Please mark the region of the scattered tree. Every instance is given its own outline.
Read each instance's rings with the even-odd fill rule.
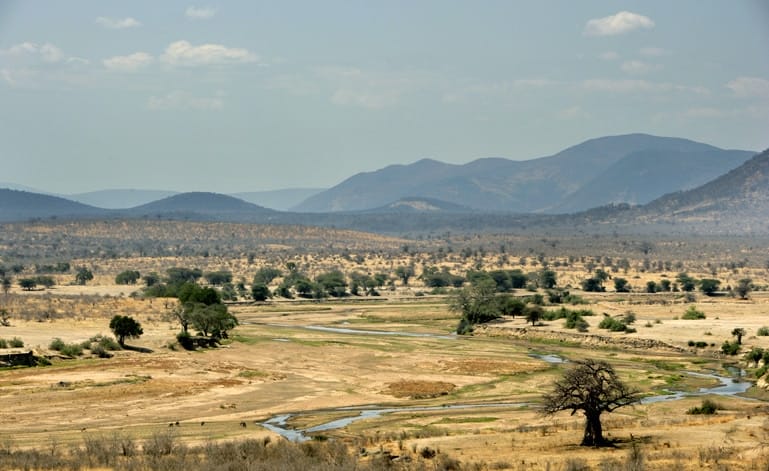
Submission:
[[[408,266],[400,266],[396,269],[395,273],[397,277],[401,280],[404,286],[408,286],[409,279],[414,276],[415,272],[414,273],[414,268],[413,264]]]
[[[139,272],[134,270],[127,270],[118,274],[115,279],[115,283],[121,285],[131,285],[135,284],[139,280],[141,276]]]
[[[125,338],[138,338],[143,334],[143,330],[139,322],[128,316],[115,315],[111,320],[109,326],[117,339],[121,347],[125,345]]]
[[[253,284],[252,287],[251,292],[253,300],[258,302],[265,301],[272,296],[272,295],[269,289],[264,283]]]
[[[734,289],[735,294],[739,296],[741,300],[742,299],[747,299],[752,288],[752,279],[748,278],[744,278],[739,281],[737,285]]]
[[[620,292],[625,293],[630,291],[630,286],[627,279],[619,277],[615,278],[614,279],[614,283],[615,291],[619,293]]]
[[[572,415],[582,410],[587,420],[581,445],[586,446],[604,446],[608,444],[607,440],[603,437],[600,417],[603,412],[612,412],[618,408],[632,404],[639,400],[637,392],[629,388],[619,379],[612,366],[607,361],[589,359],[576,361],[574,367],[566,371],[563,378],[555,383],[553,391],[544,396],[544,410],[545,414],[551,415],[564,410],[571,410]]]
[[[687,292],[695,291],[694,290],[696,286],[696,280],[688,275],[685,271],[677,275],[676,279],[681,290]]]
[[[708,296],[712,296],[718,289],[720,284],[720,280],[715,279],[706,278],[699,280],[699,285],[700,289],[704,294]]]
[[[743,328],[734,328],[730,334],[736,337],[736,344],[741,345],[742,338],[746,333],[745,329]]]
[[[26,291],[30,291],[34,289],[37,285],[37,283],[35,279],[31,278],[22,278],[18,280],[18,283],[21,288]]]
[[[86,267],[82,266],[77,268],[75,279],[75,283],[79,285],[85,285],[88,281],[92,280],[94,276],[91,270]]]
[[[527,322],[531,322],[532,326],[535,326],[542,318],[544,314],[544,309],[540,305],[536,304],[532,304],[526,306],[523,313]]]

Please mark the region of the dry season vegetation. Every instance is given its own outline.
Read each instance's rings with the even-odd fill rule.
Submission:
[[[159,221],[91,221],[0,225],[1,312],[0,341],[0,397],[5,405],[0,412],[0,469],[440,469],[515,470],[766,469],[769,463],[769,425],[764,358],[769,359],[769,242],[752,239],[724,239],[532,234],[519,231],[504,235],[433,234],[410,239],[315,228]],[[543,414],[543,397],[578,359],[610,362],[618,377],[645,400],[601,416],[608,447],[579,447],[585,425],[582,413]],[[142,332],[126,335],[123,348],[115,340],[115,316],[137,320]],[[752,384],[729,383],[719,389],[719,379],[736,375]],[[467,335],[454,334],[459,325]]]

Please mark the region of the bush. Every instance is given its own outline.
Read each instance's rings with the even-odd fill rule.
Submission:
[[[769,327],[763,326],[764,327],[760,327],[757,331],[757,336],[769,336]]]
[[[687,410],[687,414],[694,415],[710,415],[715,414],[720,407],[714,402],[708,399],[702,400],[701,406],[697,407],[693,407]]]
[[[49,346],[50,349],[56,351],[60,351],[67,345],[59,338],[54,338],[51,342]]]
[[[722,345],[721,350],[724,354],[731,355],[736,355],[740,350],[741,346],[737,342],[733,342],[725,341]]]
[[[111,358],[112,356],[104,347],[98,344],[92,344],[92,346],[90,349],[92,354],[97,356],[100,358]]]
[[[627,325],[621,321],[617,319],[610,316],[606,315],[599,324],[598,328],[609,330],[613,332],[623,332],[627,330]]]
[[[59,351],[64,355],[72,357],[77,357],[83,355],[83,350],[82,346],[76,343],[67,344],[62,347]]]
[[[7,340],[3,339],[0,339],[0,349],[4,349],[8,348],[8,344]]]
[[[194,341],[189,333],[183,331],[176,335],[177,340],[182,347],[186,350],[195,350],[195,345]]]
[[[695,306],[690,306],[681,318],[686,320],[690,320],[705,319],[706,317],[703,312],[696,309]]]

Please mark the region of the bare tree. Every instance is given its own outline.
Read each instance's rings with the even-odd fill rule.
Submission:
[[[639,400],[637,392],[629,388],[623,383],[619,379],[611,365],[604,361],[588,359],[576,362],[575,366],[564,373],[564,377],[555,383],[553,391],[544,396],[544,414],[551,415],[564,410],[571,410],[572,415],[581,410],[584,414],[586,419],[585,431],[581,445],[586,446],[604,446],[608,444],[602,434],[602,426],[600,417],[603,412],[612,412],[618,408],[632,404]]]

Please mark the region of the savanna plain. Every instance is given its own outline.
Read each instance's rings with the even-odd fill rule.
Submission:
[[[166,221],[51,221],[0,226],[0,264],[9,283],[1,296],[0,357],[6,366],[0,370],[0,469],[229,469],[621,470],[766,469],[769,465],[769,419],[763,350],[769,348],[769,241],[755,238],[562,233],[450,234],[393,237],[333,229]],[[581,447],[586,421],[581,411],[543,414],[543,398],[574,364],[587,359],[605,360],[641,400],[600,417],[609,446]],[[456,329],[468,320],[461,299],[478,299],[480,286],[493,286],[491,312],[456,335]],[[181,271],[196,290],[217,292],[217,301],[193,306],[181,291],[163,290]],[[130,317],[142,326],[118,345],[110,325],[115,316]],[[200,326],[211,305],[224,306],[230,325]],[[31,352],[32,366],[17,364]]]

